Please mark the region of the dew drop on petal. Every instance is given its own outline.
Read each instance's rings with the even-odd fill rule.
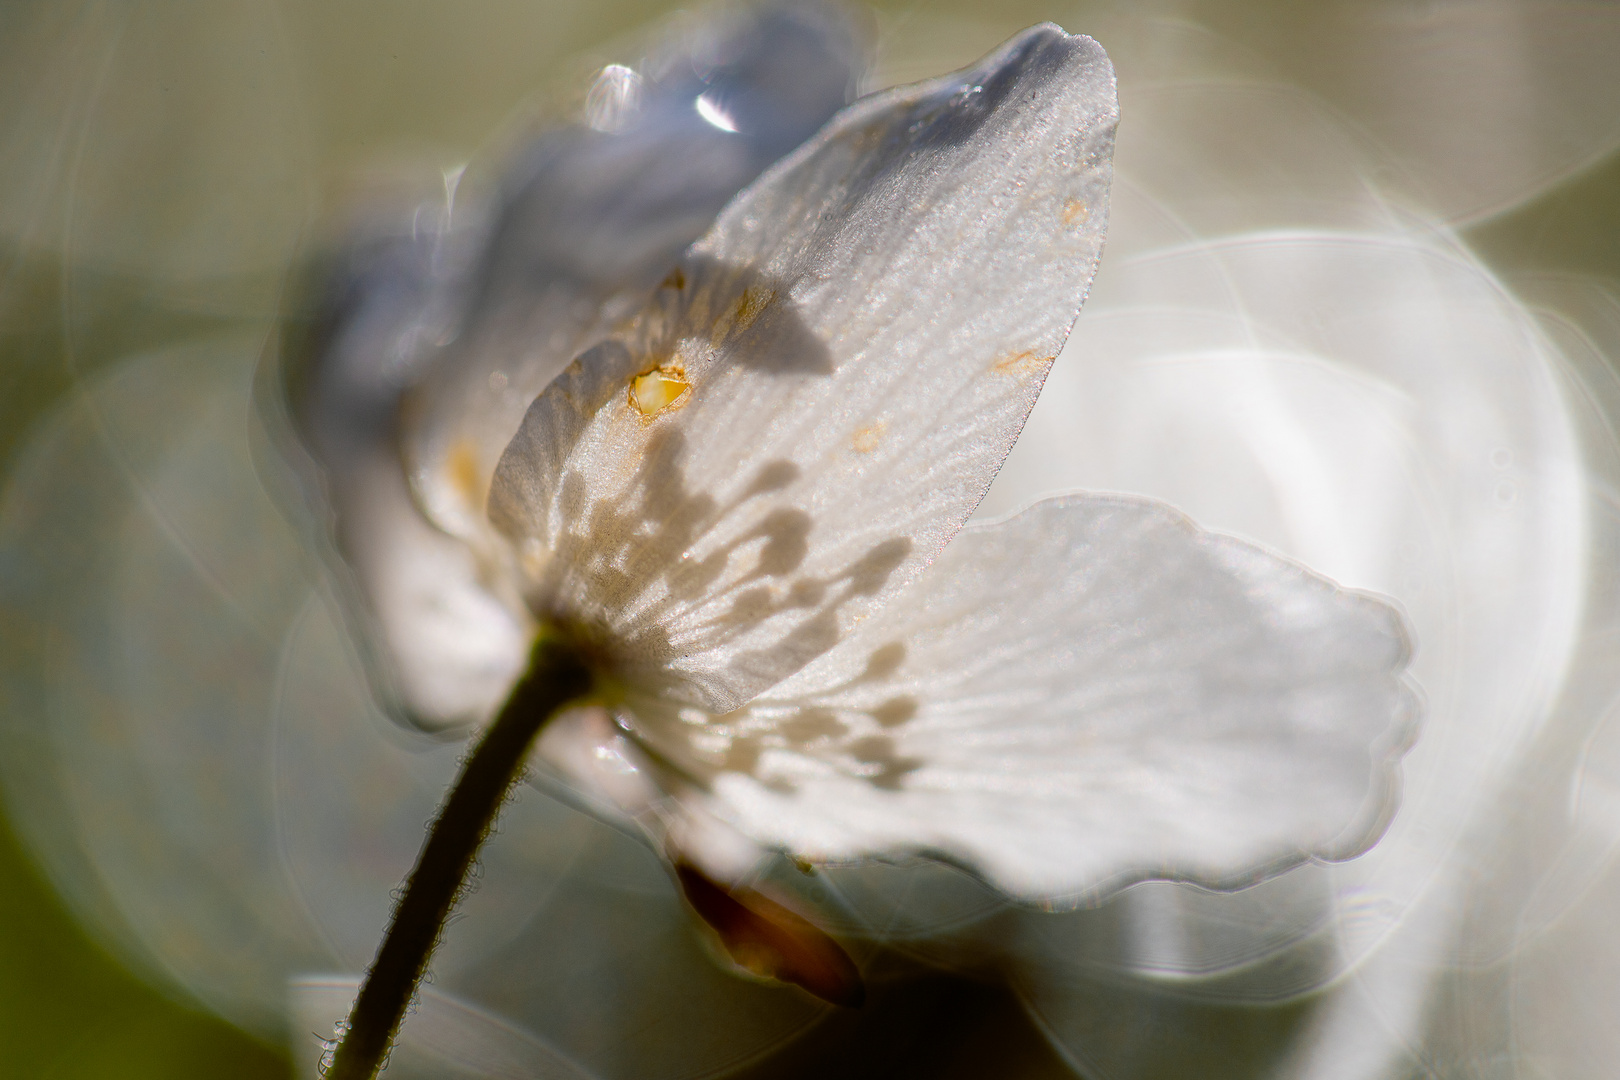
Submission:
[[[696,98],[695,107],[700,116],[711,125],[720,130],[733,134],[739,130],[734,120],[707,93]]]

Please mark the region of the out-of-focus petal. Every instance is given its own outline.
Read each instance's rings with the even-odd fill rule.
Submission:
[[[250,334],[132,357],[84,390],[29,446],[0,506],[1,750],[9,814],[69,904],[139,970],[268,1039],[287,1037],[287,980],[309,972],[358,972],[370,959],[388,918],[391,893],[412,866],[427,821],[456,773],[462,746],[401,729],[378,711],[319,565],[260,485],[253,458],[267,452],[248,391],[263,342]],[[660,860],[641,842],[536,790],[525,789],[503,813],[500,831],[482,848],[480,884],[465,901],[434,961],[437,987],[557,1045],[599,1075],[637,1078],[701,1074],[769,1051],[816,1021],[825,1010],[795,994],[735,980],[704,955]],[[701,1017],[728,1016],[701,1040],[689,1037]],[[309,1031],[293,1031],[295,1047],[308,1048]],[[625,1022],[641,1033],[635,1041],[621,1038]]]
[[[859,70],[860,48],[849,21],[834,7],[779,5],[749,12],[731,9],[692,23],[683,39],[647,64],[648,74],[610,67],[598,81],[620,79],[612,118],[594,98],[587,101],[587,124],[554,130],[531,142],[514,165],[495,219],[485,228],[462,223],[478,215],[454,211],[459,176],[446,175],[444,196],[398,212],[398,236],[378,226],[387,208],[371,208],[321,280],[313,331],[291,349],[288,381],[295,423],[322,468],[311,488],[325,492],[353,601],[350,621],[366,648],[378,694],[415,722],[432,727],[481,719],[496,705],[526,659],[530,626],[479,526],[491,469],[525,408],[576,349],[585,331],[602,332],[603,305],[641,296],[741,185],[805,138],[845,101]],[[693,108],[701,94],[725,101],[744,129],[723,133]],[[417,494],[457,541],[421,517],[406,479],[407,464],[420,477]],[[400,414],[405,393],[415,385],[414,408]]]
[[[1426,996],[1460,925],[1453,915],[1469,863],[1461,846],[1540,723],[1566,670],[1583,601],[1587,532],[1582,469],[1555,370],[1560,356],[1524,309],[1466,254],[1431,234],[1259,234],[1170,249],[1114,264],[983,510],[1006,510],[1048,491],[1077,487],[1137,491],[1170,499],[1208,525],[1260,539],[1345,583],[1397,597],[1414,625],[1417,650],[1412,672],[1427,696],[1426,731],[1406,760],[1404,806],[1385,838],[1364,857],[1343,865],[1294,871],[1321,880],[1263,923],[1243,914],[1260,901],[1252,890],[1185,903],[1161,896],[1178,886],[1149,884],[1128,891],[1120,902],[1148,930],[1124,939],[1087,912],[1029,924],[1023,985],[1035,1012],[1063,1043],[1082,1051],[1094,977],[1176,981],[1174,994],[1204,993],[1212,1002],[1285,998],[1357,971],[1313,1012],[1309,1075],[1367,1075],[1422,1039]],[[1124,1057],[1107,1068],[1129,1076],[1135,1066]]]
[[[735,706],[828,649],[853,621],[891,596],[938,552],[978,502],[1013,441],[1085,296],[1101,245],[1116,111],[1111,67],[1096,42],[1044,26],[1020,35],[975,68],[858,103],[734,202],[669,279],[633,329],[584,355],[535,403],[502,460],[491,496],[491,519],[517,543],[536,581],[533,603],[619,645],[611,660],[628,684],[713,709]]]
[[[302,446],[319,462],[304,484],[317,516],[331,518],[334,575],[347,592],[350,625],[368,661],[375,693],[397,713],[428,728],[483,719],[499,702],[526,661],[532,631],[519,599],[502,595],[499,567],[481,563],[476,549],[432,525],[413,501],[398,445],[400,397],[459,314],[457,278],[465,275],[463,246],[448,230],[448,208],[430,201],[419,205],[406,235],[367,235],[376,224],[361,224],[317,284],[322,293],[307,329],[285,344],[280,384],[260,394],[260,406],[282,432],[283,455],[296,468],[306,460]],[[371,211],[373,222],[387,212]]]
[[[445,348],[413,395],[403,434],[408,471],[421,503],[438,525],[460,536],[478,535],[484,528],[484,502],[496,463],[532,401],[576,354],[641,305],[681,252],[708,228],[722,207],[765,168],[805,140],[850,99],[864,70],[864,42],[847,13],[831,4],[778,2],[754,8],[721,8],[690,22],[684,33],[662,47],[638,69],[605,69],[586,104],[586,123],[544,133],[512,163],[487,230],[488,245],[467,283],[475,293],[455,341]],[[705,117],[698,105],[728,119],[725,127]]]
[[[1399,614],[1371,597],[1356,595],[1247,543],[1202,532],[1164,504],[1120,497],[1088,496],[1043,502],[1007,522],[965,529],[919,581],[836,650],[725,721],[736,737],[692,768],[722,768],[711,782],[717,807],[755,837],[819,861],[844,861],[891,852],[928,850],[978,869],[1003,891],[1032,901],[1091,900],[1144,877],[1188,878],[1228,886],[1316,856],[1339,859],[1362,852],[1380,832],[1394,809],[1396,760],[1415,730],[1417,699],[1399,677],[1409,654]],[[645,730],[644,737],[678,763],[690,755],[678,730]]]

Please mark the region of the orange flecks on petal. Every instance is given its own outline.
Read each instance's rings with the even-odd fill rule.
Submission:
[[[852,448],[856,453],[867,454],[876,449],[886,429],[886,423],[878,421],[872,424],[862,427],[853,434],[851,441]]]
[[[741,332],[747,330],[776,297],[776,290],[754,287],[745,289],[736,306],[734,318],[736,331]]]
[[[479,467],[477,448],[471,440],[463,438],[454,443],[450,449],[445,465],[452,488],[470,505],[482,508],[485,494]]]
[[[823,1000],[848,1007],[860,1007],[865,997],[864,983],[852,959],[833,938],[797,914],[752,889],[724,887],[687,862],[676,864],[677,878],[688,904],[715,933],[732,961],[751,974],[796,985]]]
[[[995,373],[1023,376],[1039,373],[1051,364],[1056,357],[1050,356],[1043,356],[1031,351],[1024,351],[1016,353],[1009,354],[997,360],[991,367]]]
[[[674,366],[665,365],[637,376],[631,380],[628,391],[628,403],[645,419],[650,419],[667,409],[679,406],[690,390],[691,384],[685,377],[684,370]]]
[[[1083,225],[1089,220],[1090,212],[1086,203],[1078,199],[1068,199],[1065,204],[1062,213],[1062,221],[1065,226],[1070,226],[1078,224]]]
[[[746,287],[733,306],[714,325],[711,336],[711,344],[717,346],[730,334],[740,334],[748,330],[766,309],[776,298],[776,290],[757,286]]]

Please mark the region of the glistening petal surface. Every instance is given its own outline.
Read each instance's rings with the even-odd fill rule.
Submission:
[[[844,11],[813,2],[707,12],[634,72],[621,66],[605,70],[597,86],[617,74],[629,90],[611,124],[587,107],[586,123],[555,127],[529,139],[505,168],[496,198],[482,196],[478,168],[463,182],[432,176],[437,197],[364,211],[319,284],[318,315],[308,341],[289,353],[289,405],[305,445],[321,466],[319,480],[306,484],[319,516],[330,517],[355,635],[362,641],[376,693],[415,723],[432,728],[481,719],[499,702],[526,658],[531,630],[519,603],[505,593],[500,544],[491,544],[482,511],[494,464],[530,403],[602,324],[639,305],[681,250],[702,234],[725,203],[773,161],[797,146],[846,103],[863,63],[859,35]],[[743,129],[725,133],[702,119],[692,106],[700,92],[725,100]]]
[[[582,357],[536,401],[497,469],[490,518],[519,545],[535,581],[531,602],[541,617],[565,622],[609,650],[612,669],[638,690],[717,709],[732,708],[826,652],[861,614],[875,609],[932,559],[976,506],[1010,448],[1089,287],[1104,233],[1116,106],[1112,69],[1097,43],[1045,25],[1019,35],[973,69],[859,102],[738,198],[668,277],[653,304],[629,327]]]
[[[620,66],[604,70],[591,97],[616,89],[617,107],[605,110],[588,98],[583,124],[556,128],[535,139],[509,164],[472,285],[476,289],[459,334],[436,358],[403,418],[403,448],[417,498],[437,524],[460,536],[484,531],[483,505],[498,458],[517,430],[526,409],[576,354],[641,305],[679,253],[702,235],[727,203],[768,166],[809,138],[850,100],[865,67],[863,35],[843,8],[804,0],[780,0],[774,3],[708,9],[667,42],[658,42],[638,72]],[[733,122],[730,131],[706,120],[695,105],[710,101]]]
[[[1091,899],[1143,877],[1174,877],[1230,885],[1310,856],[1338,859],[1361,852],[1381,831],[1393,809],[1398,755],[1410,741],[1418,702],[1402,676],[1410,651],[1403,620],[1388,603],[1356,594],[1245,541],[1202,531],[1167,505],[1130,497],[1097,495],[1045,501],[1007,522],[967,528],[901,600],[864,623],[844,645],[741,711],[710,721],[713,752],[690,768],[710,774],[716,809],[759,838],[815,859],[839,861],[901,850],[928,850],[971,865],[1008,893],[1028,899]],[[692,727],[678,719],[645,732],[657,748],[674,759]]]

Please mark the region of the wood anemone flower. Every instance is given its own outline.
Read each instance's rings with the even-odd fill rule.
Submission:
[[[583,655],[615,720],[608,735],[680,806],[816,863],[922,850],[973,867],[1010,895],[1038,901],[1079,900],[1151,875],[1231,884],[1309,857],[1348,858],[1375,839],[1391,809],[1397,757],[1409,738],[1415,698],[1402,677],[1410,646],[1397,612],[1240,540],[1203,533],[1170,507],[1124,496],[1077,495],[1039,503],[1005,522],[961,529],[1007,454],[1080,308],[1102,246],[1115,104],[1111,70],[1096,43],[1043,26],[1019,36],[970,71],[860,102],[737,198],[684,257],[642,315],[576,360],[532,405],[496,469],[488,514],[510,546],[534,620]]]
[[[850,1005],[861,998],[852,961],[807,919],[748,888],[750,872],[770,848],[812,865],[920,853],[966,865],[1013,898],[1071,904],[1149,877],[1236,885],[1311,858],[1344,859],[1367,848],[1387,824],[1416,713],[1405,624],[1394,609],[1238,539],[1202,532],[1172,508],[1143,499],[1082,494],[1041,502],[1002,522],[963,528],[1006,458],[1081,308],[1103,247],[1117,106],[1111,65],[1096,42],[1046,25],[1023,32],[970,70],[858,101],[739,194],[635,314],[608,330],[534,398],[492,472],[485,526],[469,529],[493,603],[505,598],[534,643],[528,662],[441,812],[332,1065],[335,1077],[368,1075],[385,1048],[478,845],[531,744],[596,796],[649,824],[691,903],[739,966]],[[440,439],[443,485],[479,495],[477,452]],[[434,477],[415,477],[431,511]]]

